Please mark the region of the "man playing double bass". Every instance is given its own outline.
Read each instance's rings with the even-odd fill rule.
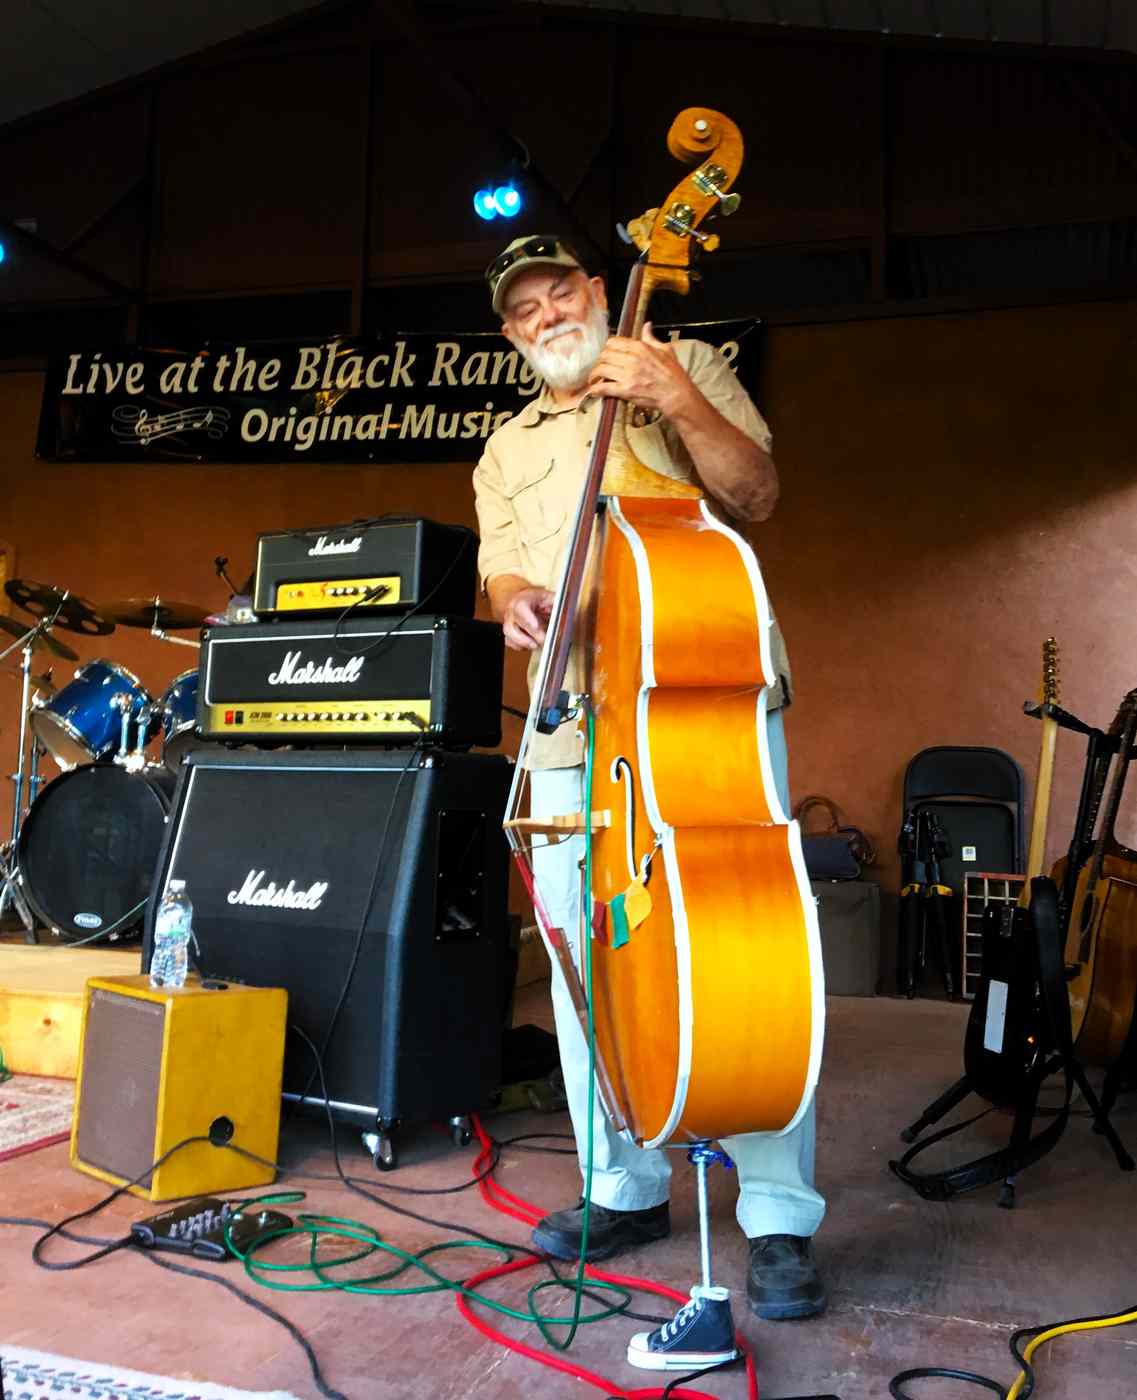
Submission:
[[[725,519],[764,522],[776,504],[778,484],[768,427],[720,354],[702,341],[659,342],[647,324],[640,341],[610,335],[605,289],[561,238],[538,236],[514,240],[486,271],[493,303],[506,337],[545,384],[539,395],[491,437],[473,476],[481,538],[479,568],[495,617],[502,622],[507,646],[533,652],[528,678],[532,687],[603,397],[629,402],[628,439],[636,458],[658,472],[698,483]],[[749,1241],[748,1300],[752,1312],[768,1320],[807,1317],[822,1311],[826,1299],[813,1256],[812,1239],[824,1216],[825,1203],[814,1187],[815,1118],[813,1105],[787,1134],[753,1133],[726,1139],[723,1145],[737,1165],[740,1190],[736,1217]],[[669,1234],[669,1164],[664,1149],[642,1150],[615,1131],[596,1103],[587,1259],[597,1261]],[[532,816],[581,811],[583,764],[581,736],[567,723],[552,735],[534,734],[529,752]],[[578,965],[581,837],[534,850],[533,863],[549,917],[570,938]],[[553,970],[552,995],[565,1087],[579,1152],[587,1141],[588,1051],[560,971]],[[768,728],[776,784],[784,809],[789,810],[782,708],[789,698],[789,667],[776,622],[771,643],[778,682],[769,695]],[[584,1200],[544,1218],[532,1233],[536,1246],[561,1259],[579,1256]]]

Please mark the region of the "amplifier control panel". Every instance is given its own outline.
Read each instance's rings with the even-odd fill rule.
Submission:
[[[296,612],[316,612],[346,607],[370,595],[369,601],[386,607],[400,602],[400,579],[398,575],[343,578],[302,582],[285,582],[276,584],[272,610],[279,613]]]
[[[266,706],[263,701],[238,702],[210,705],[208,711],[208,729],[214,736],[239,735],[243,728],[262,736],[287,735],[291,736],[342,735],[383,739],[386,735],[402,737],[424,733],[431,724],[431,701],[427,698],[370,701],[337,701],[322,699],[318,705],[286,705]]]

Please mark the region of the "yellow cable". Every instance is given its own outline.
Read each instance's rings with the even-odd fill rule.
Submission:
[[[1063,1324],[1053,1327],[1037,1336],[1028,1344],[1023,1353],[1025,1360],[1029,1362],[1036,1349],[1043,1344],[1056,1337],[1067,1333],[1113,1327],[1137,1321],[1137,1310],[1124,1314],[1081,1322]],[[1007,1394],[1007,1400],[1018,1400],[1027,1377],[1026,1370],[1021,1370],[1018,1377]]]

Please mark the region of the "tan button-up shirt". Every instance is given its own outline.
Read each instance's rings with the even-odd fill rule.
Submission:
[[[547,389],[491,436],[473,477],[480,534],[479,569],[484,584],[498,574],[515,574],[536,586],[555,589],[558,585],[602,400],[591,396],[569,409],[556,404]],[[678,359],[701,392],[724,417],[769,452],[772,441],[770,430],[723,357],[712,347],[697,340],[679,340],[674,346]],[[627,435],[630,449],[643,464],[667,476],[698,482],[696,469],[676,429],[665,418],[637,424],[637,414],[629,415]],[[534,735],[528,761],[534,769],[566,767],[581,763],[581,739],[570,723],[551,736]],[[790,699],[790,669],[784,642],[775,619],[771,641],[774,665],[779,681],[768,696],[771,710]],[[727,511],[708,492],[708,500],[723,519],[733,524]],[[528,671],[531,688],[539,666],[539,654],[535,652]]]

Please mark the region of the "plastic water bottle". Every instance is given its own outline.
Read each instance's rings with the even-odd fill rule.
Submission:
[[[154,944],[150,972],[150,984],[155,987],[182,987],[185,983],[188,966],[188,945],[193,936],[192,918],[193,912],[191,901],[186,893],[184,880],[170,880],[157,911],[154,929]]]

